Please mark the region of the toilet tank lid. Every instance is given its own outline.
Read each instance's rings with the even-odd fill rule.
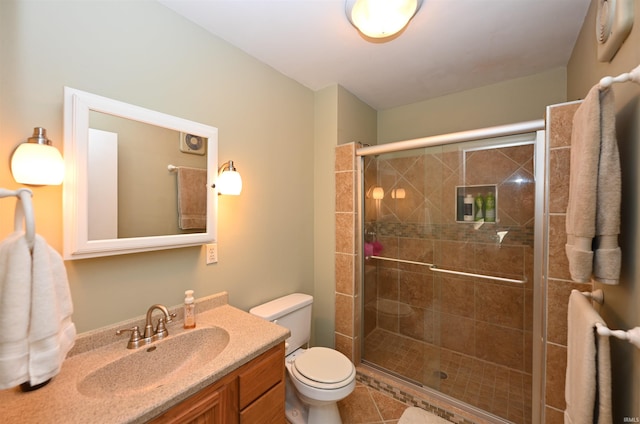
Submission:
[[[249,313],[267,320],[272,321],[295,310],[306,306],[312,303],[313,297],[309,295],[301,293],[295,293],[281,297],[250,309]]]

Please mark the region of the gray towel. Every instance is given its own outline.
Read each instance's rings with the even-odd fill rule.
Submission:
[[[567,239],[566,250],[572,280],[580,282],[589,282],[592,275],[596,281],[608,284],[618,284],[621,264],[621,252],[617,242],[620,229],[621,175],[618,149],[615,132],[615,108],[613,91],[609,89],[601,92],[598,86],[594,86],[574,115],[571,143],[569,202],[567,208],[566,223]]]

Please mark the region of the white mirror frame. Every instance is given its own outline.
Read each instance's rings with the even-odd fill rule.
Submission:
[[[217,128],[129,104],[67,87],[64,87],[64,144],[65,176],[63,190],[63,240],[63,256],[65,260],[70,260],[193,246],[216,242],[217,238],[217,211],[218,199],[216,187],[218,156],[218,132]],[[89,116],[91,110],[191,134],[199,135],[208,138],[207,151],[207,219],[205,232],[197,233],[98,240],[88,240],[88,182],[87,156]]]

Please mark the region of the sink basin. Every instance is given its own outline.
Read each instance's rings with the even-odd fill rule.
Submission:
[[[146,392],[170,383],[175,379],[193,372],[214,359],[225,349],[229,342],[229,335],[226,330],[216,327],[199,328],[175,335],[170,334],[167,338],[139,348],[133,351],[127,350],[126,355],[91,372],[79,381],[77,387],[79,392],[89,397],[102,397],[125,396],[135,393]],[[126,342],[121,349],[126,350]]]

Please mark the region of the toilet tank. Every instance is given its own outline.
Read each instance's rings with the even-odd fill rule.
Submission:
[[[311,323],[311,317],[313,297],[309,295],[300,293],[295,293],[282,297],[278,298],[250,309],[249,313],[282,326],[290,330],[291,335],[286,341],[286,347],[285,356],[292,352],[308,343],[310,339]]]

